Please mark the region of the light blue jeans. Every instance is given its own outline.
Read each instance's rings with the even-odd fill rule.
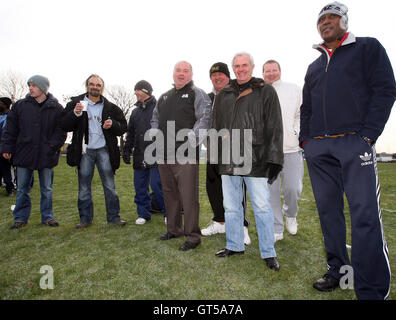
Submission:
[[[242,204],[242,199],[243,195],[242,188],[242,181],[245,182],[247,189],[253,208],[258,236],[260,254],[263,259],[271,257],[276,257],[276,252],[274,246],[274,219],[270,203],[269,190],[267,184],[267,178],[256,177],[234,176],[222,175],[223,200],[225,212],[226,248],[233,251],[244,251],[244,216]]]
[[[83,155],[79,166],[78,175],[79,186],[78,201],[78,208],[80,216],[80,222],[85,223],[91,223],[94,216],[94,207],[92,199],[91,186],[94,173],[95,165],[96,164],[101,179],[104,192],[106,208],[107,222],[114,222],[120,219],[119,214],[120,209],[118,196],[115,189],[114,173],[112,169],[108,152],[106,147],[98,149],[87,149],[85,154]]]
[[[27,222],[30,216],[31,210],[31,203],[30,192],[34,171],[30,169],[21,167],[17,167],[17,186],[16,203],[13,212],[15,222]],[[54,173],[53,168],[45,168],[38,171],[41,195],[40,206],[41,218],[41,222],[44,223],[54,219],[54,215],[52,209],[52,188]]]

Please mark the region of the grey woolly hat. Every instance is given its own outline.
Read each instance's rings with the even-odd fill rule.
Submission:
[[[346,30],[348,29],[348,17],[347,13],[349,8],[345,5],[339,2],[335,1],[326,5],[326,6],[322,8],[318,16],[317,23],[318,25],[319,20],[323,15],[330,14],[334,14],[340,16],[342,21],[344,25],[341,24],[341,27]]]
[[[40,88],[40,90],[46,94],[48,93],[49,88],[50,84],[48,78],[45,77],[40,75],[35,75],[31,77],[30,77],[28,81],[27,80],[28,85],[30,83],[34,83],[36,86]]]
[[[140,80],[142,81],[137,82],[134,88],[134,90],[140,90],[144,92],[148,95],[151,96],[153,90],[151,84],[148,82],[144,80]]]

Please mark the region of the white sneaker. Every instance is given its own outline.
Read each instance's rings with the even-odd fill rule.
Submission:
[[[15,207],[15,205],[11,205],[11,211],[14,211]]]
[[[166,226],[167,224],[167,217],[164,217],[164,222]]]
[[[288,232],[292,235],[295,235],[297,232],[297,228],[298,224],[296,220],[296,218],[290,218],[286,217],[286,228]]]
[[[245,225],[244,228],[244,243],[245,245],[249,245],[251,244],[251,240],[248,233],[248,229]]]
[[[275,242],[279,241],[283,239],[283,233],[274,233],[274,242]]]
[[[208,236],[213,235],[219,233],[225,233],[225,225],[215,221],[211,221],[213,222],[206,228],[201,230],[201,234],[204,236]]]
[[[140,217],[134,222],[138,225],[142,225],[146,223],[146,219]]]

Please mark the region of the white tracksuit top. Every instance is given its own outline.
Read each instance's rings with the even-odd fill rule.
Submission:
[[[276,91],[277,92],[280,103],[282,115],[283,129],[283,149],[284,153],[290,153],[297,152],[301,150],[299,146],[300,117],[300,107],[302,103],[302,90],[297,85],[279,80],[277,80],[272,84]]]

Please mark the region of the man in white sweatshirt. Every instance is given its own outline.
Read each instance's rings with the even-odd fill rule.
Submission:
[[[279,63],[274,60],[269,60],[263,64],[263,77],[265,82],[272,85],[277,92],[280,103],[282,115],[284,140],[283,142],[284,160],[284,165],[282,171],[272,185],[269,185],[270,193],[270,201],[274,217],[274,223],[275,241],[282,240],[284,231],[283,216],[285,216],[287,231],[294,236],[297,232],[297,225],[298,202],[302,189],[302,180],[304,173],[304,169],[302,152],[299,146],[300,112],[300,108],[302,101],[302,91],[297,85],[281,81],[281,69]],[[281,201],[281,185],[282,183],[283,203],[283,207]]]

